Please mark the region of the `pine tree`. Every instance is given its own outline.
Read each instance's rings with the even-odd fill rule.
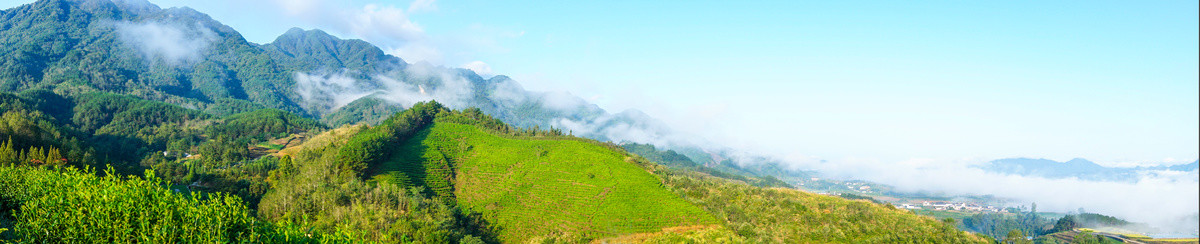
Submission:
[[[66,160],[61,154],[59,149],[51,147],[47,151],[46,156],[44,161],[47,165],[62,166],[66,164]]]
[[[28,165],[35,165],[40,166],[46,163],[42,160],[45,158],[42,147],[32,147],[27,150],[28,151],[25,158],[22,160]]]
[[[5,142],[0,145],[0,165],[15,165],[20,160],[17,152],[13,148],[13,143],[11,137]]]

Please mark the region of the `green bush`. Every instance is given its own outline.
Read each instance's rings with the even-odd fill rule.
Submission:
[[[344,233],[329,235],[309,232],[290,222],[277,225],[257,220],[237,197],[220,193],[206,194],[180,194],[163,186],[165,182],[148,170],[145,177],[122,177],[112,174],[97,176],[90,171],[71,168],[47,169],[24,167],[0,167],[0,215],[14,220],[11,234],[15,241],[107,243],[163,243],[196,242],[200,243],[284,241],[289,242],[332,242],[349,240],[355,235]]]
[[[413,107],[392,116],[377,126],[351,137],[337,153],[341,167],[351,170],[360,176],[367,167],[390,157],[391,151],[384,148],[406,139],[432,122],[438,114],[448,110],[435,101],[417,103]]]

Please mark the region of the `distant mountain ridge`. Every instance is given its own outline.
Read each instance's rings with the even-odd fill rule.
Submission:
[[[1047,159],[1015,158],[995,160],[978,167],[991,172],[1014,175],[1033,176],[1049,178],[1076,178],[1097,181],[1134,181],[1142,174],[1157,171],[1174,171],[1187,172],[1200,170],[1200,160],[1191,163],[1167,166],[1137,167],[1106,167],[1081,158],[1077,158],[1064,162],[1060,162]]]
[[[1182,164],[1167,166],[1158,166],[1146,167],[1140,166],[1136,168],[1142,169],[1155,170],[1160,170],[1183,171],[1191,171],[1195,170],[1200,169],[1200,160],[1198,160],[1188,164]]]
[[[402,68],[408,64],[399,57],[388,55],[378,48],[364,41],[355,39],[347,40],[339,39],[320,30],[305,30],[298,28],[292,28],[271,42],[262,46],[278,60],[295,59],[282,63],[291,65],[290,69],[315,71],[319,70],[336,71],[343,69],[358,70],[377,72],[388,69]]]
[[[294,84],[280,65],[255,44],[247,42],[238,32],[191,8],[176,8],[162,9],[145,1],[66,0],[42,0],[37,2],[8,9],[0,14],[0,91],[13,92],[30,89],[47,89],[73,94],[102,91],[134,95],[145,99],[161,101],[196,109],[207,109],[223,100],[241,100],[312,116],[297,105],[298,96],[287,91],[294,90]]]

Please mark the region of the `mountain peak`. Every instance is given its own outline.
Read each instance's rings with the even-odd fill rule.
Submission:
[[[293,27],[289,29],[280,37],[285,36],[291,36],[298,35],[302,34],[305,30],[301,28],[297,27]]]
[[[286,41],[289,39],[302,39],[331,40],[340,40],[338,38],[323,31],[324,30],[316,29],[306,30],[299,27],[292,27],[287,31],[283,34],[278,37],[273,43],[277,43],[281,41]]]
[[[513,80],[508,76],[504,75],[496,75],[489,78],[488,77],[488,82],[491,83],[497,83],[505,81],[509,81]]]
[[[111,13],[119,11],[135,15],[139,15],[163,10],[160,7],[146,0],[68,0],[63,2],[71,3],[86,11],[94,13]],[[58,2],[60,1],[39,1],[33,4],[38,5],[45,4],[49,2]]]
[[[343,69],[359,70],[368,72],[379,71],[386,67],[407,65],[404,61],[396,57],[385,54],[381,49],[365,41],[356,39],[341,39],[322,30],[318,29],[305,30],[300,28],[294,27],[278,37],[272,42],[264,45],[266,49],[275,53],[278,57],[292,59],[300,64],[296,69],[307,72],[312,71],[326,71],[331,72]]]
[[[1083,158],[1074,158],[1070,160],[1063,163],[1072,164],[1095,164],[1094,162],[1087,160]]]

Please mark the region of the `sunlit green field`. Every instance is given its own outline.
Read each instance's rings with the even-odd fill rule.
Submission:
[[[627,160],[622,154],[587,142],[564,140],[527,140],[503,138],[486,132],[474,126],[449,123],[437,123],[400,145],[401,149],[391,160],[373,168],[375,181],[409,185],[423,185],[445,199],[456,199],[459,205],[482,214],[498,228],[501,239],[507,242],[521,241],[540,236],[553,235],[595,238],[634,233],[657,232],[666,227],[716,224],[712,216],[664,189],[657,177]],[[557,229],[564,233],[550,233]]]

